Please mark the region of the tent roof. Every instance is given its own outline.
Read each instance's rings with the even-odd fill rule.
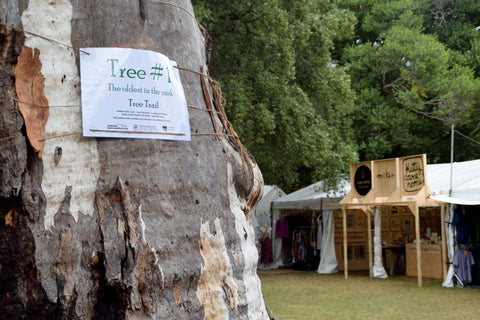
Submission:
[[[275,185],[265,185],[263,188],[263,192],[262,197],[256,206],[254,213],[256,216],[265,215],[270,215],[271,207],[271,203],[275,200],[283,196],[285,196],[285,192]]]
[[[323,181],[318,182],[276,200],[272,204],[273,209],[298,209],[321,210],[327,208],[327,204],[338,203],[341,198],[350,191],[350,181],[345,178],[342,178],[338,183],[338,191],[333,190],[323,191],[322,192],[324,183]]]
[[[271,191],[275,188],[279,188],[277,186],[269,185],[265,185],[263,188],[263,192],[262,199]]]
[[[439,201],[452,203],[473,205],[474,204],[480,204],[480,160],[471,160],[473,161],[458,162],[454,162],[452,169],[453,173],[452,186],[452,194],[449,196],[450,184],[450,174],[451,166],[449,163],[445,164],[435,164],[427,165],[427,181],[432,193],[431,198]]]
[[[480,159],[469,161],[453,163],[453,191],[451,196],[449,196],[450,182],[450,164],[431,164],[427,165],[427,182],[432,194],[430,198],[443,202],[471,205],[480,204]],[[326,204],[338,203],[351,189],[350,181],[343,177],[338,184],[338,191],[322,191],[323,187],[323,180],[292,193],[274,200],[272,204],[272,209],[298,209],[321,210],[332,207]],[[264,189],[264,194],[267,194],[267,189]]]

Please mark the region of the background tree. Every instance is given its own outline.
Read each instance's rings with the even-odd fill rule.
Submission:
[[[479,86],[475,50],[479,35],[476,29],[477,18],[468,14],[477,10],[479,6],[469,1],[459,1],[463,6],[451,6],[452,1],[368,1],[364,7],[359,0],[342,3],[355,12],[359,20],[356,37],[351,39],[351,45],[341,46],[342,62],[348,65],[352,79],[352,86],[357,93],[355,119],[360,156],[363,160],[398,156],[415,153],[427,153],[431,162],[449,161],[450,127],[453,123],[458,130],[465,133],[469,138],[479,140],[478,130]],[[464,138],[456,140],[456,160],[466,160],[480,156],[479,148]],[[463,39],[462,46],[458,39]]]
[[[353,106],[353,94],[346,71],[333,61],[330,54],[334,41],[352,33],[354,18],[348,11],[339,9],[334,1],[283,1],[279,0],[261,1],[193,1],[197,15],[211,37],[213,50],[209,66],[213,76],[220,81],[227,102],[226,111],[243,142],[255,157],[263,173],[266,183],[292,187],[306,185],[319,179],[335,177],[339,173],[345,172],[351,162],[357,160],[349,116]]]
[[[480,38],[479,24],[480,10],[476,0],[409,0],[283,1],[279,0],[228,2],[195,0],[194,4],[197,14],[212,38],[213,53],[210,64],[211,73],[222,83],[227,103],[227,111],[242,139],[257,159],[267,182],[287,186],[302,186],[322,178],[334,176],[345,170],[350,162],[421,153],[427,153],[430,162],[446,162],[450,160],[451,124],[467,138],[456,135],[456,161],[478,158],[480,154],[475,140],[480,140],[479,102]]]

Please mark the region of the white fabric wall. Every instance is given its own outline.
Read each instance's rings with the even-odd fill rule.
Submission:
[[[336,258],[334,242],[334,218],[332,210],[327,210],[323,212],[323,233],[322,238],[320,262],[318,267],[317,272],[323,274],[335,273],[338,272],[338,262]]]
[[[382,251],[381,228],[381,213],[378,207],[375,207],[374,212],[374,255],[373,276],[376,278],[387,278],[388,276],[382,262]]]
[[[454,248],[454,241],[455,231],[453,223],[454,210],[455,206],[454,204],[448,204],[445,220],[446,222],[445,228],[448,254],[448,260],[453,262]],[[443,283],[443,287],[453,287],[454,285],[453,281],[454,273],[454,269],[453,265],[450,265],[449,268],[446,279]]]

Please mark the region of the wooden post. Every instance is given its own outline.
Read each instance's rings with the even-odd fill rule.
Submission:
[[[417,204],[415,204],[415,211],[414,209],[415,221],[416,241],[417,264],[418,285],[419,287],[423,287],[422,278],[422,274],[421,253],[420,232],[419,208]]]
[[[368,239],[368,247],[369,265],[369,269],[370,277],[373,277],[373,269],[372,250],[372,241],[371,222],[371,213],[369,208],[368,207],[365,211],[367,215],[367,225],[368,231],[367,229]]]
[[[343,232],[344,252],[344,271],[345,279],[348,279],[348,258],[347,239],[347,226],[346,211],[346,207],[344,206],[342,206],[343,218]]]
[[[447,273],[447,253],[446,246],[447,238],[446,240],[445,221],[445,214],[446,204],[442,204],[441,209],[441,237],[442,257],[442,265],[443,277],[443,281],[446,281]]]

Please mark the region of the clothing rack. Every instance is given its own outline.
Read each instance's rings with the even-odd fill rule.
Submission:
[[[309,248],[311,248],[310,241],[310,234],[311,226],[296,226],[292,234],[292,252],[293,262],[295,263],[297,260],[304,261],[308,260]],[[305,240],[304,235],[308,236],[306,242]]]
[[[454,258],[453,262],[449,262],[455,267],[455,278],[459,286],[477,285],[480,280],[480,271],[479,267],[480,259],[480,242],[478,242],[478,230],[472,229],[472,223],[479,218],[474,215],[479,215],[478,208],[470,207],[457,207],[455,210],[451,221],[445,223],[455,225],[454,242]],[[462,237],[460,243],[458,234],[459,230]],[[457,224],[461,225],[460,230]]]
[[[463,244],[465,243],[460,244],[456,243],[455,246],[456,250],[462,250],[479,249],[480,247],[480,243],[469,243]]]
[[[302,229],[311,229],[311,226],[295,226],[295,229],[293,230]]]

